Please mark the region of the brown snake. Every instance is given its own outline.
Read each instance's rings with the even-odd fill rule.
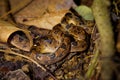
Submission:
[[[48,34],[39,39],[38,43],[37,41],[37,46],[35,46],[35,50],[38,52],[34,53],[37,55],[33,58],[36,60],[41,64],[47,64],[47,65],[55,63],[59,61],[65,57],[69,52],[78,52],[85,51],[87,49],[88,45],[86,39],[87,39],[87,35],[86,31],[82,28],[80,24],[81,24],[81,22],[78,16],[77,16],[70,12],[68,12],[68,14],[67,12],[63,18],[62,17],[61,23],[60,23],[53,27],[53,29],[48,32]]]

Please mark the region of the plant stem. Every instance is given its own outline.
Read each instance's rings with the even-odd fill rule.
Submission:
[[[99,49],[95,50],[94,56],[90,63],[89,68],[88,66],[88,70],[85,76],[86,80],[89,80],[91,77],[93,73],[96,66],[96,64],[98,60],[99,54],[99,50],[97,50]]]
[[[110,13],[108,9],[109,6],[110,8],[110,0],[94,0],[92,7],[93,12],[97,26],[98,29],[100,34],[101,42],[101,48],[102,56],[101,54],[102,58],[102,62],[101,60],[102,64],[102,75],[101,73],[102,80],[111,80],[112,74],[112,62],[111,58],[113,55],[115,51],[114,48],[115,48],[114,45],[115,47],[114,42],[114,36],[112,27],[110,19]]]

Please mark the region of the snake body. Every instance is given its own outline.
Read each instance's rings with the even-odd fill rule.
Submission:
[[[80,26],[81,22],[79,17],[70,12],[68,12],[68,14],[67,12],[63,18],[62,17],[61,23],[60,23],[53,27],[54,28],[50,31],[49,31],[48,35],[44,36],[41,38],[39,40],[37,44],[40,44],[38,45],[37,45],[35,49],[37,50],[35,59],[41,64],[52,64],[57,62],[64,58],[69,52],[80,52],[86,50],[88,46],[87,45],[87,40],[86,42],[87,36],[87,34],[85,30]]]

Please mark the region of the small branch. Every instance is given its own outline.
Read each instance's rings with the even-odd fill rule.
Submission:
[[[2,50],[0,49],[1,52],[4,52],[9,54],[13,54],[24,58],[29,60],[35,64],[39,67],[44,71],[46,71],[46,69],[41,65],[31,58],[21,54],[14,52],[10,50]]]
[[[93,73],[96,66],[96,64],[98,60],[99,54],[99,50],[97,50],[99,49],[95,50],[94,56],[90,63],[89,68],[88,66],[88,70],[85,76],[86,80],[90,80],[91,77]]]

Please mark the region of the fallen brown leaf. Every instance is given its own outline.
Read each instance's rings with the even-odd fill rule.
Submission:
[[[23,24],[30,26],[35,26],[39,28],[50,29],[52,29],[56,24],[60,23],[60,22],[62,18],[65,14],[65,13],[69,11],[67,10],[64,11],[54,12],[47,14],[46,14],[40,18],[33,20],[24,22]]]

